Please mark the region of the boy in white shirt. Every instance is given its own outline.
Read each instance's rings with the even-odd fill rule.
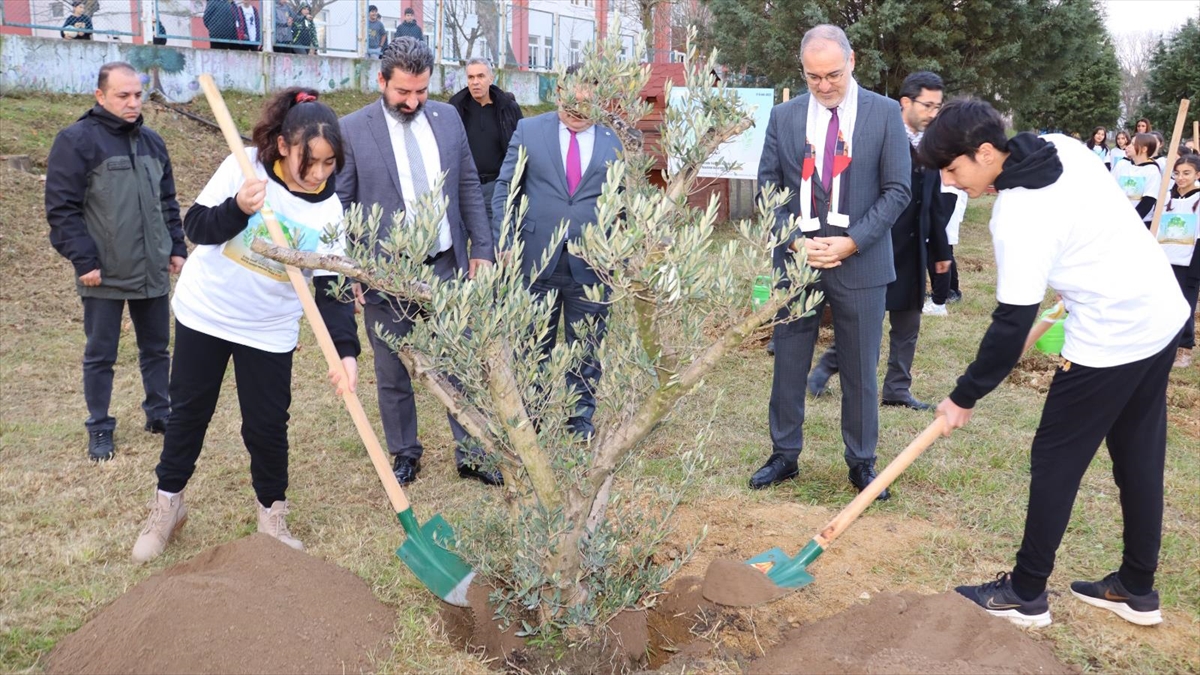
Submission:
[[[1070,314],[1065,323],[1064,360],[1053,379],[1031,449],[1030,494],[1023,540],[1013,569],[980,586],[960,586],[955,590],[991,613],[1023,626],[1039,627],[1051,624],[1046,586],[1083,475],[1102,441],[1107,442],[1120,495],[1124,525],[1124,556],[1119,570],[1096,582],[1073,582],[1071,592],[1086,603],[1108,609],[1136,624],[1149,625],[1162,622],[1154,580],[1161,540],[1166,429],[1166,386],[1187,308],[1163,251],[1147,233],[1133,207],[1082,143],[1061,135],[1037,136],[1025,132],[1007,140],[1001,116],[987,104],[974,99],[949,102],[926,130],[920,149],[924,162],[941,168],[943,182],[977,197],[992,183],[998,191],[990,225],[996,257],[998,306],[975,359],[936,412],[947,421],[946,435],[969,422],[975,403],[1003,381],[1020,358],[1024,341],[1048,286],[1060,294]]]

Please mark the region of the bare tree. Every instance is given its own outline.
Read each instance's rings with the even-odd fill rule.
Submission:
[[[1161,42],[1163,35],[1161,31],[1149,30],[1123,32],[1115,35],[1113,39],[1118,61],[1121,67],[1122,81],[1121,101],[1124,120],[1131,119],[1147,93],[1150,62],[1156,49]]]

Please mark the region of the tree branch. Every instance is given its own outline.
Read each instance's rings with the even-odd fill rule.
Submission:
[[[432,298],[432,291],[429,285],[419,281],[406,281],[398,285],[374,275],[349,257],[333,254],[320,254],[313,252],[306,252],[276,245],[265,239],[257,238],[250,244],[253,251],[271,260],[300,269],[317,270],[325,270],[339,274],[377,290],[398,297],[419,302],[429,302]]]

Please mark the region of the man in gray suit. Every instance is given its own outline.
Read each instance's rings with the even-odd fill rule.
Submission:
[[[508,148],[493,195],[493,236],[498,242],[510,188],[520,190],[529,197],[529,206],[518,234],[525,247],[520,263],[533,293],[542,296],[556,290],[557,298],[543,352],[548,354],[555,344],[560,316],[565,324],[566,339],[572,344],[581,338],[577,329],[581,321],[595,322],[587,337],[589,351],[579,371],[568,373],[567,381],[581,396],[569,424],[574,432],[586,438],[594,432],[595,386],[601,374],[601,365],[592,354],[604,335],[607,306],[587,300],[584,287],[601,283],[596,273],[585,261],[567,252],[567,241],[579,242],[584,228],[596,220],[596,206],[605,180],[608,163],[617,159],[621,146],[614,132],[576,111],[560,91],[558,111],[520,120]],[[575,101],[586,101],[590,93],[587,84],[573,82],[579,69],[578,63],[567,69],[566,86],[573,87]],[[520,186],[511,186],[519,150],[524,145],[528,159]],[[534,273],[546,250],[550,251],[549,263],[534,279]],[[569,223],[565,241],[554,236],[562,221]]]
[[[890,228],[909,202],[911,160],[899,106],[895,102],[860,88],[853,78],[854,54],[842,29],[820,24],[806,33],[801,44],[801,59],[810,92],[772,109],[758,175],[759,187],[771,185],[792,190],[791,201],[776,214],[783,241],[775,253],[775,267],[782,272],[784,256],[806,248],[808,264],[822,271],[814,290],[823,292],[823,300],[811,316],[784,323],[775,330],[775,363],[769,417],[773,451],[769,459],[750,479],[751,488],[760,489],[798,475],[797,460],[802,448],[806,382],[824,304],[831,305],[842,381],[842,434],[850,481],[860,491],[874,479],[879,413],[877,371],[885,307],[886,286],[895,279]],[[789,215],[796,215],[800,231],[782,231]]]
[[[381,99],[341,119],[345,166],[338,175],[337,190],[344,207],[361,202],[366,210],[379,203],[385,218],[378,236],[385,240],[391,228],[410,225],[417,199],[429,191],[439,175],[445,173],[443,193],[449,204],[442,222],[437,250],[424,259],[442,280],[465,274],[473,277],[477,268],[494,263],[494,246],[475,165],[458,112],[448,104],[427,100],[434,55],[426,43],[410,38],[398,38],[388,45],[381,57],[379,80]],[[373,350],[381,415],[389,451],[394,457],[394,473],[402,485],[416,480],[423,450],[417,435],[417,417],[410,375],[396,354],[375,333],[376,324],[402,337],[412,330],[417,307],[371,290],[365,296],[365,318]],[[448,415],[456,443],[455,456],[460,476],[493,485],[503,482],[498,471],[481,471],[478,451],[467,450],[471,440],[461,425]],[[396,211],[404,211],[402,220],[391,220]]]

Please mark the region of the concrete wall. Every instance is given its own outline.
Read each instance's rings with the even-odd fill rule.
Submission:
[[[182,57],[183,69],[175,73],[160,72],[161,87],[171,100],[188,101],[201,94],[195,77],[202,73],[211,73],[221,89],[263,94],[286,87],[304,85],[323,92],[348,89],[377,92],[378,61],[364,59],[170,47],[140,46],[116,42],[51,39],[13,35],[0,35],[0,93],[16,91],[68,94],[91,94],[95,88],[96,73],[102,64],[112,61],[128,61],[137,65],[161,51],[171,51]],[[530,72],[502,71],[497,74],[498,85],[515,94],[520,104],[531,105],[541,102],[540,92],[553,89],[542,85],[546,75]],[[465,86],[466,78],[461,66],[435,66],[430,85],[431,93],[454,92]]]

